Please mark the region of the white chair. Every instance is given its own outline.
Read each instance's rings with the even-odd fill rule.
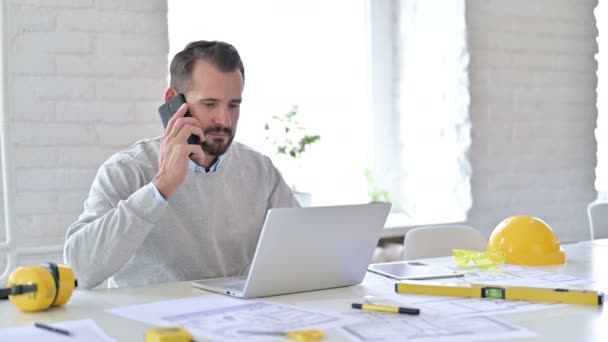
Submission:
[[[596,239],[604,238],[608,238],[608,202],[591,202],[587,208],[588,215],[590,228],[590,232],[591,240]]]
[[[488,241],[481,232],[469,226],[463,225],[443,225],[439,226],[433,226],[419,227],[409,230],[404,237],[404,244],[403,259],[408,260],[447,256],[452,256],[452,249],[466,249],[480,251],[486,251]]]
[[[403,251],[403,245],[396,243],[387,243],[381,247],[377,247],[374,253],[371,263],[376,263],[393,262],[398,261],[402,259]]]

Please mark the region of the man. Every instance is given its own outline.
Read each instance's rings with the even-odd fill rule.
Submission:
[[[169,121],[162,138],[143,140],[113,156],[100,167],[84,205],[84,211],[68,229],[64,250],[64,261],[72,267],[81,287],[92,288],[109,278],[109,286],[133,286],[155,283],[243,275],[252,258],[267,210],[274,207],[289,207],[298,205],[291,190],[268,158],[233,140],[236,131],[244,82],[244,68],[237,50],[228,43],[213,41],[198,41],[189,44],[175,56],[170,65],[170,86],[165,92],[165,102],[179,93],[185,94],[186,102]],[[186,142],[192,133],[200,138],[201,145],[190,145]],[[192,117],[184,116],[188,110]]]

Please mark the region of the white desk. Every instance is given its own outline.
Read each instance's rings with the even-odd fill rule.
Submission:
[[[89,291],[78,290],[66,306],[39,313],[25,313],[16,308],[8,301],[0,301],[0,327],[7,327],[31,324],[35,321],[47,322],[91,318],[109,335],[121,341],[143,341],[145,331],[149,328],[146,324],[126,319],[104,312],[107,309],[122,306],[204,295],[210,293],[192,288],[189,281],[138,288],[108,289]],[[603,307],[570,305],[565,307],[507,315],[496,315],[507,321],[526,328],[538,334],[534,339],[516,339],[519,341],[608,341],[608,314]],[[592,279],[601,283],[604,289],[608,289],[608,239],[592,242],[583,242],[564,246],[567,257],[567,265],[543,267],[543,269],[583,278]],[[375,293],[374,288],[365,286],[365,282],[360,285],[344,288],[274,297],[273,300],[292,304],[303,301],[329,299],[348,298]],[[329,341],[341,341],[346,338],[337,331],[326,331]],[[439,258],[435,261],[446,261],[448,258]],[[367,277],[377,277],[373,273]]]

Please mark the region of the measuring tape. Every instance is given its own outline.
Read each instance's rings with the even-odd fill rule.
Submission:
[[[179,327],[161,327],[159,328],[154,328],[146,330],[145,338],[145,342],[194,342],[193,337],[186,329]]]

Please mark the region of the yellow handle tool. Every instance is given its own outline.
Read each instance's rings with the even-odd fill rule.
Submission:
[[[395,292],[400,293],[459,297],[482,298],[488,298],[540,302],[550,302],[593,305],[603,305],[603,293],[599,291],[589,290],[516,286],[507,286],[476,284],[456,283],[421,282],[406,281],[395,284]]]
[[[316,329],[312,329],[308,330],[297,330],[284,332],[282,331],[267,331],[245,330],[240,330],[239,333],[251,335],[281,336],[287,337],[288,339],[298,341],[319,341],[324,339],[325,335],[323,331]]]
[[[179,327],[161,327],[157,328],[152,328],[147,330],[145,336],[145,342],[189,342],[193,341],[193,336],[186,329]]]

